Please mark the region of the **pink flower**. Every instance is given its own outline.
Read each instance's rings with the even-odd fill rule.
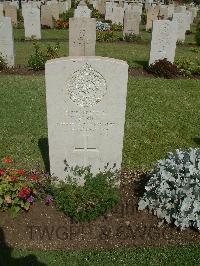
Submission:
[[[0,169],[0,176],[1,176],[5,173],[4,169]]]

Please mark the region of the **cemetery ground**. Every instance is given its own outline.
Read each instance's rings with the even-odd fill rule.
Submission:
[[[97,43],[96,54],[120,59],[127,61],[133,74],[129,76],[126,114],[125,133],[123,155],[123,170],[128,173],[126,184],[122,190],[122,198],[119,204],[109,213],[89,223],[82,223],[78,225],[56,210],[54,206],[47,206],[38,203],[27,213],[20,214],[16,219],[12,220],[7,212],[0,220],[0,226],[9,242],[15,248],[12,253],[12,260],[9,256],[12,248],[0,253],[0,261],[12,261],[13,265],[27,265],[33,258],[29,254],[34,254],[38,260],[46,265],[65,265],[66,261],[72,265],[107,265],[114,262],[125,265],[160,265],[167,262],[171,265],[185,264],[186,262],[199,264],[199,246],[200,238],[199,233],[191,229],[181,231],[167,225],[157,228],[158,219],[144,211],[138,213],[137,205],[140,188],[135,180],[134,170],[139,170],[139,181],[151,169],[156,160],[165,157],[167,152],[180,148],[199,147],[199,123],[200,117],[199,104],[200,98],[199,94],[200,80],[195,78],[165,79],[157,78],[139,73],[133,69],[141,69],[148,63],[150,33],[142,32],[142,41],[135,44],[118,42],[112,43]],[[0,158],[11,156],[21,168],[30,169],[37,167],[48,170],[47,122],[46,113],[44,73],[23,72],[27,67],[27,60],[33,50],[33,41],[23,41],[23,30],[15,29],[16,64],[20,66],[14,75],[7,73],[1,73],[0,80],[0,95],[3,100],[0,106],[1,120],[0,143]],[[60,43],[60,56],[67,56],[68,46],[66,42],[67,37],[66,30],[43,30],[44,39],[38,42],[44,47],[50,44]],[[194,41],[194,34],[186,35],[186,43],[177,47],[176,57],[188,56],[195,59],[200,53]],[[42,238],[39,230],[46,230],[42,227],[38,229],[40,233],[36,233],[30,237],[31,230],[36,228],[27,228],[27,225],[40,226],[41,223],[56,231],[52,239],[46,233]],[[94,249],[104,248],[104,251],[55,251],[33,252],[23,250],[52,249]],[[64,238],[58,232],[60,226],[66,230]],[[191,243],[195,246],[182,246]],[[131,246],[138,247],[134,249],[127,248]],[[126,250],[120,246],[127,246]],[[17,229],[18,235],[14,234]],[[58,220],[63,222],[58,224]],[[35,238],[33,242],[31,237]],[[115,250],[111,248],[120,248]]]

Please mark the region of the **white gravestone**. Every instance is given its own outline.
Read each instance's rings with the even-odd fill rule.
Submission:
[[[177,40],[180,41],[185,41],[185,33],[187,29],[187,14],[185,13],[174,13],[173,16],[173,20],[177,22]]]
[[[90,18],[91,16],[91,12],[92,12],[87,6],[84,1],[81,1],[80,3],[75,10],[74,15],[75,18],[85,17],[86,18]]]
[[[41,39],[41,27],[40,14],[40,10],[38,7],[34,7],[30,6],[31,7],[25,7],[24,12],[24,19],[25,37],[27,39],[37,39],[37,40]]]
[[[163,19],[165,20],[168,19],[169,15],[168,14],[168,6],[162,5],[160,7],[160,11],[159,16]]]
[[[106,7],[105,20],[111,20],[112,21],[113,7],[113,5],[114,7],[113,2],[106,2]]]
[[[190,11],[186,11],[186,30],[189,31],[190,31],[190,27],[192,19],[192,12]]]
[[[113,24],[122,24],[123,26],[124,13],[124,9],[122,7],[118,7],[114,6],[113,8],[112,23]]]
[[[6,6],[5,7],[5,17],[10,17],[13,25],[16,26],[17,24],[17,10],[16,6],[10,5]]]
[[[0,18],[4,16],[3,11],[3,3],[0,3]]]
[[[121,167],[123,143],[125,116],[128,73],[128,64],[123,61],[110,58],[96,57],[67,57],[48,61],[45,68],[48,129],[49,153],[51,174],[55,175],[61,179],[66,176],[64,160],[66,160],[69,166],[91,166],[92,173],[96,173],[103,170],[108,162],[112,167],[114,163],[119,170]],[[83,180],[79,180],[79,184],[83,184]]]
[[[42,5],[41,8],[41,25],[51,27],[49,28],[53,28],[54,25],[53,20],[51,7],[48,5],[49,6],[45,5]]]
[[[176,48],[177,34],[177,24],[175,21],[163,20],[154,20],[153,23],[153,30],[152,34],[151,47],[149,65],[155,63],[155,61],[164,59],[165,58],[172,63],[174,62],[175,52]]]
[[[95,55],[96,35],[96,19],[94,18],[70,18],[69,21],[69,55],[72,56],[93,56]]]
[[[182,13],[186,12],[186,6],[177,6],[175,9],[175,13]]]
[[[147,31],[151,29],[152,29],[152,25],[153,21],[158,19],[159,12],[160,8],[157,4],[156,6],[152,6],[149,8],[148,8],[147,12],[147,16],[146,31]]]
[[[13,34],[13,30],[12,25],[11,18],[7,17],[1,17],[0,20],[0,53],[6,61],[9,67],[13,67],[14,65],[14,53]]]
[[[172,17],[174,13],[174,5],[173,4],[169,4],[168,7],[168,17],[171,18],[172,18]]]
[[[68,2],[66,1],[64,2],[59,2],[59,13],[61,14],[69,10]]]
[[[139,33],[139,25],[141,17],[139,12],[135,12],[131,9],[133,8],[127,8],[125,11],[124,18],[124,22],[123,35],[127,35],[134,34],[138,35]]]

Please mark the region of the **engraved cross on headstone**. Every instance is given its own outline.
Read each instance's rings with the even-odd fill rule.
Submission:
[[[81,155],[83,159],[83,164],[85,167],[90,165],[91,163],[90,159],[91,159],[90,155],[94,156],[95,158],[99,151],[94,145],[89,144],[89,138],[91,138],[87,135],[83,135],[83,145],[76,145],[74,149],[74,154],[81,154]]]

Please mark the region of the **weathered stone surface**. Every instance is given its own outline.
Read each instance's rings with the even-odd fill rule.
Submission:
[[[147,18],[146,31],[150,30],[151,28],[152,30],[152,23],[153,21],[158,19],[159,12],[160,8],[157,4],[156,6],[152,7],[154,6],[149,7],[147,11]]]
[[[165,20],[168,19],[169,15],[168,14],[168,6],[162,5],[160,7],[160,11],[159,16],[163,19]]]
[[[59,11],[60,7],[58,2],[53,2],[49,4],[49,6],[51,10],[51,14],[54,19],[57,20],[59,19]]]
[[[72,56],[93,56],[95,55],[96,35],[96,19],[92,18],[70,18],[69,23],[69,55]]]
[[[25,37],[27,39],[41,39],[41,27],[40,14],[40,10],[38,7],[28,6],[30,7],[25,7],[23,14],[24,14],[24,19]]]
[[[168,17],[171,18],[172,18],[172,17],[174,13],[174,5],[173,4],[169,4],[168,7]]]
[[[139,25],[141,17],[139,12],[134,12],[132,8],[128,8],[125,10],[124,19],[124,24],[123,35],[135,34],[138,35],[139,33]]]
[[[176,6],[175,9],[175,13],[185,13],[186,11],[186,6]]]
[[[51,7],[46,5],[42,5],[44,6],[41,6],[41,25],[51,27],[49,28],[53,28],[53,19],[52,14]]]
[[[12,27],[11,18],[9,17],[1,17],[0,20],[0,53],[6,61],[9,67],[13,67],[14,65],[14,54],[13,35],[13,31]]]
[[[74,15],[75,18],[82,18],[80,17],[90,18],[91,16],[91,10],[89,9],[84,1],[81,1],[75,10]]]
[[[190,26],[192,22],[192,12],[190,11],[186,11],[186,30],[190,31]]]
[[[177,40],[180,41],[185,41],[185,34],[187,26],[187,17],[186,13],[174,13],[173,18],[173,20],[177,22]]]
[[[154,20],[153,23],[153,30],[152,34],[151,47],[149,64],[153,64],[155,61],[164,59],[165,58],[169,61],[173,63],[174,61],[176,47],[177,35],[177,25],[176,21],[162,20]]]
[[[124,11],[125,10],[121,7],[118,7],[114,6],[113,8],[112,23],[113,24],[122,24],[123,26]]]
[[[3,11],[3,3],[0,3],[0,17],[3,17],[4,16]]]
[[[124,130],[126,102],[128,71],[128,66],[126,62],[119,60],[109,58],[97,57],[70,57],[52,60],[47,62],[45,71],[48,126],[49,151],[51,174],[53,174],[61,179],[66,176],[64,160],[66,160],[69,166],[87,166],[91,165],[92,172],[96,173],[103,170],[108,162],[112,167],[115,163],[117,168],[121,168]],[[83,184],[83,180],[78,180],[80,184]]]
[[[113,10],[114,4],[113,2],[106,2],[106,8],[105,19],[107,20],[111,20],[112,21]]]
[[[69,10],[69,5],[67,1],[63,2],[59,2],[59,13],[61,14]]]
[[[11,21],[13,25],[17,25],[17,10],[16,6],[10,5],[6,5],[5,8],[5,17],[10,17],[11,19]]]

